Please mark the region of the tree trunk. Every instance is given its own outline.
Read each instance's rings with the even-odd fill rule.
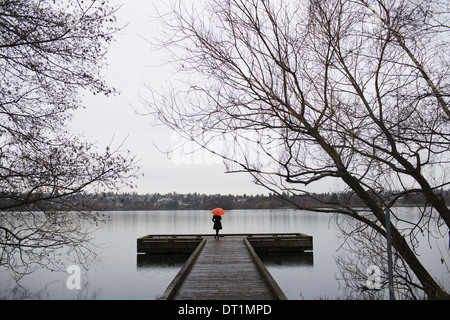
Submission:
[[[430,299],[441,299],[450,300],[450,295],[440,287],[426,269],[425,269],[404,238],[395,226],[391,225],[392,242],[395,249],[402,257],[417,277],[422,285],[424,291]],[[361,186],[357,180],[348,173],[344,174],[343,179],[355,192],[373,212],[382,225],[386,227],[386,217],[382,209],[366,191]]]

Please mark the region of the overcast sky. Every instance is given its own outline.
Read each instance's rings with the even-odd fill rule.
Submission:
[[[183,193],[194,192],[212,194],[255,194],[266,193],[266,190],[255,185],[248,174],[226,174],[224,165],[210,159],[208,154],[204,153],[180,158],[180,153],[171,159],[156,149],[155,144],[164,150],[177,142],[176,135],[169,129],[152,125],[152,119],[136,114],[134,109],[142,109],[141,98],[149,92],[143,83],[149,83],[156,86],[164,85],[170,73],[160,66],[162,61],[161,53],[154,50],[147,40],[153,37],[152,30],[155,24],[152,1],[139,0],[125,1],[114,0],[110,3],[123,5],[117,15],[119,25],[129,24],[115,37],[116,41],[111,45],[108,55],[109,68],[104,71],[106,82],[122,93],[116,97],[93,96],[87,93],[84,98],[86,108],[76,112],[72,124],[73,133],[82,133],[89,142],[96,142],[99,148],[104,148],[113,139],[116,146],[126,139],[124,147],[130,150],[140,160],[141,170],[144,175],[137,182],[137,193],[161,193],[174,192]]]
[[[87,141],[96,142],[99,148],[104,148],[113,140],[113,145],[118,145],[126,138],[124,147],[132,152],[140,162],[142,176],[137,182],[137,189],[131,190],[142,194],[151,193],[166,193],[170,192],[185,193],[194,192],[210,194],[254,194],[269,193],[266,189],[253,183],[250,175],[245,173],[225,174],[225,165],[205,152],[183,156],[180,152],[170,159],[159,150],[168,150],[169,146],[180,142],[175,133],[166,127],[155,126],[152,118],[139,115],[134,111],[143,109],[142,98],[149,94],[146,83],[156,88],[167,85],[174,80],[173,73],[165,65],[165,53],[155,50],[149,41],[154,39],[158,22],[155,16],[154,3],[161,5],[162,1],[136,0],[110,0],[111,5],[122,5],[117,14],[119,26],[127,26],[116,35],[108,53],[109,66],[104,72],[105,79],[109,85],[114,87],[122,93],[115,97],[94,96],[87,93],[84,98],[86,108],[76,112],[72,125],[73,133],[84,135]],[[322,183],[309,191],[326,192],[329,187]]]

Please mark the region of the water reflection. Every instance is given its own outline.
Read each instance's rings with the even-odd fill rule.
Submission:
[[[146,269],[151,272],[156,270],[160,268],[175,268],[180,269],[184,264],[188,258],[189,258],[190,254],[136,254],[136,265],[137,269]]]
[[[314,265],[314,256],[312,252],[300,254],[296,253],[258,253],[258,255],[267,267],[273,268],[277,267],[278,268],[289,268],[299,266],[305,267],[309,266],[312,268]]]
[[[306,280],[308,276],[311,277],[314,269],[314,256],[313,251],[301,254],[297,253],[259,253],[258,255],[282,290],[289,300],[308,299],[312,298],[309,292],[310,291],[308,283]]]
[[[90,283],[87,278],[84,278],[80,290],[67,290],[66,282],[64,278],[57,279],[57,275],[55,279],[45,283],[41,286],[31,286],[27,284],[23,285],[16,283],[6,287],[8,289],[1,298],[5,300],[58,300],[62,299],[67,300],[94,300],[101,299],[101,288],[96,287],[94,282]],[[52,279],[49,276],[48,279]]]

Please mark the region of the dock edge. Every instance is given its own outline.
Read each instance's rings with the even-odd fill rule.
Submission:
[[[190,256],[181,269],[174,278],[166,289],[162,296],[158,300],[170,300],[174,297],[185,278],[203,249],[207,241],[208,240],[204,238]]]
[[[275,300],[288,300],[284,293],[259,257],[251,244],[244,236],[243,240],[255,264],[263,277],[271,292],[274,296]]]

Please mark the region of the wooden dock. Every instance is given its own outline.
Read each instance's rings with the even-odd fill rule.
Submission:
[[[300,253],[312,250],[312,237],[303,234],[296,233],[292,234],[224,234],[217,240],[211,235],[150,235],[138,239],[137,245],[138,253],[144,253],[148,254],[165,252],[170,253],[181,253],[192,252],[189,258],[168,287],[160,299],[172,300],[285,300],[286,297],[257,255],[257,251],[262,252],[296,252]]]

